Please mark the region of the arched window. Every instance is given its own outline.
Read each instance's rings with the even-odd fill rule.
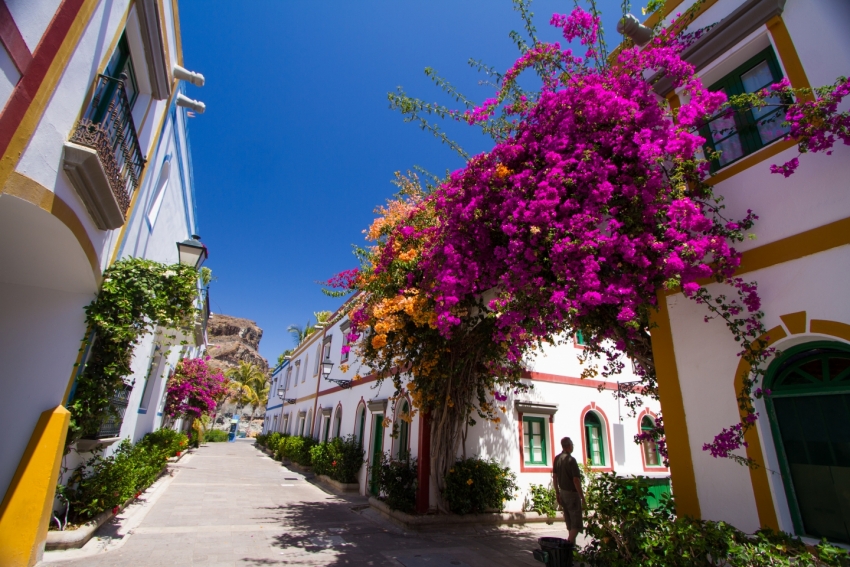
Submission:
[[[655,439],[645,439],[641,441],[645,464],[647,467],[654,466],[660,466],[662,465],[658,451],[657,443]],[[642,434],[653,431],[655,427],[655,421],[648,415],[644,415],[640,424]]]
[[[846,344],[827,341],[817,341],[789,348],[770,365],[764,387],[770,392],[765,398],[774,441],[793,522],[798,534],[850,543],[850,527],[846,521],[850,500],[846,494],[850,475],[850,348]]]
[[[150,202],[147,214],[147,219],[151,229],[154,225],[160,209],[168,183],[170,175],[170,167],[171,155],[167,155],[161,167],[159,177],[156,185],[154,194]]]
[[[585,414],[584,420],[585,438],[585,443],[587,454],[587,458],[591,466],[598,467],[606,466],[606,441],[602,421],[597,413],[593,411],[590,411]]]
[[[340,437],[342,408],[338,406],[337,408],[334,420],[333,431],[333,438],[337,438]]]
[[[307,437],[312,437],[313,425],[313,413],[311,408],[308,413],[307,417],[306,426],[306,430],[304,434]]]
[[[397,419],[399,420],[399,429],[396,456],[397,459],[408,459],[410,455],[409,426],[407,419],[409,419],[409,405],[407,401],[404,401],[397,415]]]
[[[361,448],[364,446],[365,425],[366,421],[366,407],[362,403],[359,412],[356,427],[357,425],[357,440]]]

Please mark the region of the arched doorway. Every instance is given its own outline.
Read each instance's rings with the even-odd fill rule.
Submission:
[[[842,343],[827,341],[817,341],[791,347],[770,365],[765,385],[771,391],[766,403],[792,517],[798,533],[837,541],[850,542],[850,347]]]

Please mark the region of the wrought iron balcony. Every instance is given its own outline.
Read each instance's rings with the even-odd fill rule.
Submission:
[[[87,208],[96,225],[103,230],[118,228],[123,225],[133,192],[137,189],[145,160],[142,154],[131,112],[132,108],[125,89],[126,74],[119,79],[100,74],[95,84],[93,96],[65,146],[64,167],[74,187]]]
[[[93,437],[95,439],[101,439],[119,437],[121,426],[122,425],[132,387],[128,385],[126,385],[116,390],[110,400],[110,412],[108,416],[102,423],[98,431]]]

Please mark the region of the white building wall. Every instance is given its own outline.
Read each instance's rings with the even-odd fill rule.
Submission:
[[[30,52],[34,52],[44,33],[59,7],[62,0],[6,0],[6,4]]]
[[[713,458],[701,448],[725,428],[739,422],[735,384],[739,347],[726,327],[718,321],[702,322],[707,310],[681,295],[667,297],[677,367],[687,421],[690,446],[701,514],[704,519],[727,521],[748,532],[760,528],[750,471],[730,460]],[[770,164],[781,164],[799,154],[796,148],[787,149],[717,184],[714,191],[724,197],[728,218],[742,218],[750,208],[760,217],[752,231],[756,238],[736,245],[737,249],[745,251],[850,217],[850,193],[846,176],[850,149],[843,145],[835,147],[833,155],[804,154],[797,172],[788,178],[770,173]],[[757,282],[767,330],[783,324],[779,316],[806,310],[808,318],[850,322],[850,308],[840,299],[841,282],[846,281],[850,247],[843,246],[741,275],[745,280]],[[845,32],[850,20],[850,4],[842,0],[826,0],[814,3],[803,0],[787,0],[782,17],[811,86],[831,84],[850,67],[850,39]],[[794,529],[764,404],[759,400],[755,407],[762,417],[757,424],[771,492],[780,528],[791,533]],[[706,85],[715,82],[767,45],[772,45],[782,66],[782,55],[765,25],[701,71]],[[711,7],[692,27],[717,21],[743,2],[727,0]],[[808,332],[792,336],[772,345],[779,349],[824,338]],[[708,287],[712,294],[735,295],[732,289],[716,284]]]
[[[578,359],[581,348],[569,343],[546,348],[531,360],[532,379],[526,381],[532,388],[526,393],[505,392],[509,398],[503,405],[506,409],[499,424],[484,422],[475,416],[477,423],[467,431],[466,455],[493,458],[517,473],[519,490],[515,499],[505,504],[507,509],[520,510],[528,494],[530,484],[550,484],[552,471],[523,465],[520,456],[519,416],[514,407],[514,400],[559,404],[550,430],[546,430],[547,459],[551,465],[554,455],[560,452],[560,439],[568,435],[574,440],[577,458],[582,461],[584,442],[583,411],[590,406],[605,419],[607,451],[605,470],[611,469],[622,475],[669,476],[664,467],[644,468],[642,450],[633,440],[640,431],[638,416],[629,416],[625,407],[620,408],[614,394],[617,382],[610,381],[607,389],[600,393],[596,387],[604,381],[580,381],[582,367]],[[338,406],[342,407],[341,436],[359,433],[359,408],[371,401],[388,399],[396,393],[390,378],[378,383],[370,379],[354,382],[348,390],[322,379],[318,400],[314,399],[318,377],[314,375],[316,350],[324,339],[320,330],[294,352],[288,364],[294,369],[300,361],[303,375],[304,363],[308,364],[306,381],[288,389],[286,397],[299,399],[298,404],[281,406],[275,390],[270,394],[267,413],[266,432],[277,416],[278,431],[297,435],[299,412],[311,413],[314,409],[332,407],[331,422]],[[342,339],[340,327],[347,322],[344,317],[324,332],[324,337],[332,336],[330,360],[334,363],[329,379],[351,380],[356,373],[368,377],[369,370],[362,368],[353,350],[349,356],[347,373],[340,370]],[[363,444],[368,465],[372,464],[373,432],[376,413],[394,418],[401,407],[400,401],[394,406],[390,399],[385,412],[367,410]],[[417,412],[410,429],[411,456],[419,458],[420,416]],[[397,451],[398,439],[393,439],[391,426],[384,430],[382,452],[392,454]],[[364,465],[359,476],[360,494],[368,494],[368,470]],[[636,379],[628,363],[619,381],[631,381]],[[659,411],[659,403],[646,399],[646,406],[656,415]],[[315,419],[316,427],[313,436],[322,439],[321,417]],[[286,366],[275,375],[279,384],[285,384]],[[283,416],[290,414],[288,431],[283,431]],[[433,485],[431,503],[436,500]],[[457,456],[464,455],[461,447]]]

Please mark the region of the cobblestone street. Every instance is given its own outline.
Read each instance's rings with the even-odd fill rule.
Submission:
[[[258,451],[250,440],[233,443],[209,443],[172,466],[175,474],[146,507],[142,521],[121,539],[93,539],[83,551],[45,553],[45,564],[67,566],[198,566],[313,565],[460,566],[479,567],[537,565],[529,551],[537,547],[535,538],[547,535],[565,537],[563,525],[532,524],[528,527],[468,528],[420,533],[407,532],[386,521],[369,509],[364,496],[341,497],[328,493]]]

